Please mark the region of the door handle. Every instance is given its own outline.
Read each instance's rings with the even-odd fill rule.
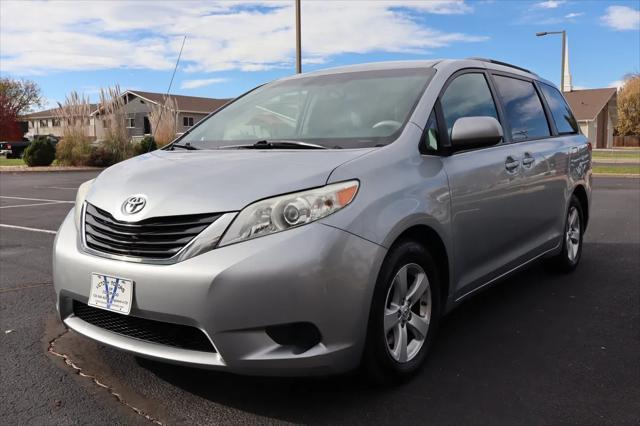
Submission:
[[[511,172],[512,171],[513,171],[519,167],[520,163],[519,161],[514,159],[514,158],[510,156],[506,158],[505,166],[506,170]]]
[[[528,152],[524,154],[524,158],[522,161],[523,166],[528,168],[529,167],[535,162],[535,158],[529,153]]]

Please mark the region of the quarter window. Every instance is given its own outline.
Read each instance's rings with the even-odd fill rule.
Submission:
[[[437,151],[439,146],[439,141],[437,121],[435,111],[433,111],[430,116],[427,123],[425,130],[426,130],[424,137],[424,148],[426,151],[433,152]]]
[[[441,103],[447,129],[449,136],[455,122],[458,118],[474,116],[488,116],[498,119],[497,112],[493,99],[484,74],[480,73],[468,73],[456,77],[450,84],[441,98]]]
[[[532,82],[517,79],[503,76],[494,76],[498,91],[506,112],[506,119],[510,126],[512,140],[519,141],[550,136],[549,126],[544,111],[541,101]]]
[[[540,83],[539,87],[540,87],[550,109],[557,129],[559,134],[575,134],[579,133],[579,126],[564,98],[557,89],[544,83]]]

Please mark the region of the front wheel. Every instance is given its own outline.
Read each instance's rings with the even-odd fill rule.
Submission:
[[[363,362],[367,375],[376,382],[385,382],[401,380],[411,377],[423,365],[435,334],[441,310],[440,301],[440,283],[436,265],[428,251],[421,245],[412,241],[403,241],[393,246],[383,264],[377,282],[370,313],[367,340]]]

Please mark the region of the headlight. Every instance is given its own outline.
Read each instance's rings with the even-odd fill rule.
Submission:
[[[327,185],[324,187],[263,200],[250,205],[242,210],[227,231],[219,245],[222,246],[278,232],[312,222],[327,216],[347,206],[354,198],[358,190],[359,184],[356,180]]]
[[[76,197],[75,206],[74,216],[76,228],[80,231],[82,208],[84,203],[87,195],[95,179],[92,179],[81,184],[78,189]]]

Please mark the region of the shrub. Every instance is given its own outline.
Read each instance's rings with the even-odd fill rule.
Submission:
[[[105,138],[102,142],[101,145],[105,150],[110,152],[114,163],[120,162],[130,158],[134,155],[135,148],[133,144],[127,140],[123,141],[113,133],[108,133]]]
[[[90,164],[92,148],[89,138],[77,136],[63,138],[56,146],[55,155],[59,164],[69,166],[85,166]]]
[[[56,147],[56,158],[60,164],[70,166],[83,166],[89,164],[91,152],[91,147],[89,133],[90,126],[89,119],[91,108],[88,98],[80,95],[76,92],[71,92],[66,98],[64,103],[60,104],[56,112],[57,117],[63,124],[63,140],[58,143]]]
[[[115,164],[114,157],[112,151],[108,149],[103,145],[93,146],[92,144],[89,161],[89,165],[97,167],[107,167]]]
[[[47,166],[51,165],[55,158],[55,149],[52,144],[48,141],[47,137],[37,136],[25,150],[23,158],[25,163],[30,167],[37,166]]]
[[[135,145],[135,155],[140,155],[157,149],[157,145],[153,136],[145,136],[139,143]]]

